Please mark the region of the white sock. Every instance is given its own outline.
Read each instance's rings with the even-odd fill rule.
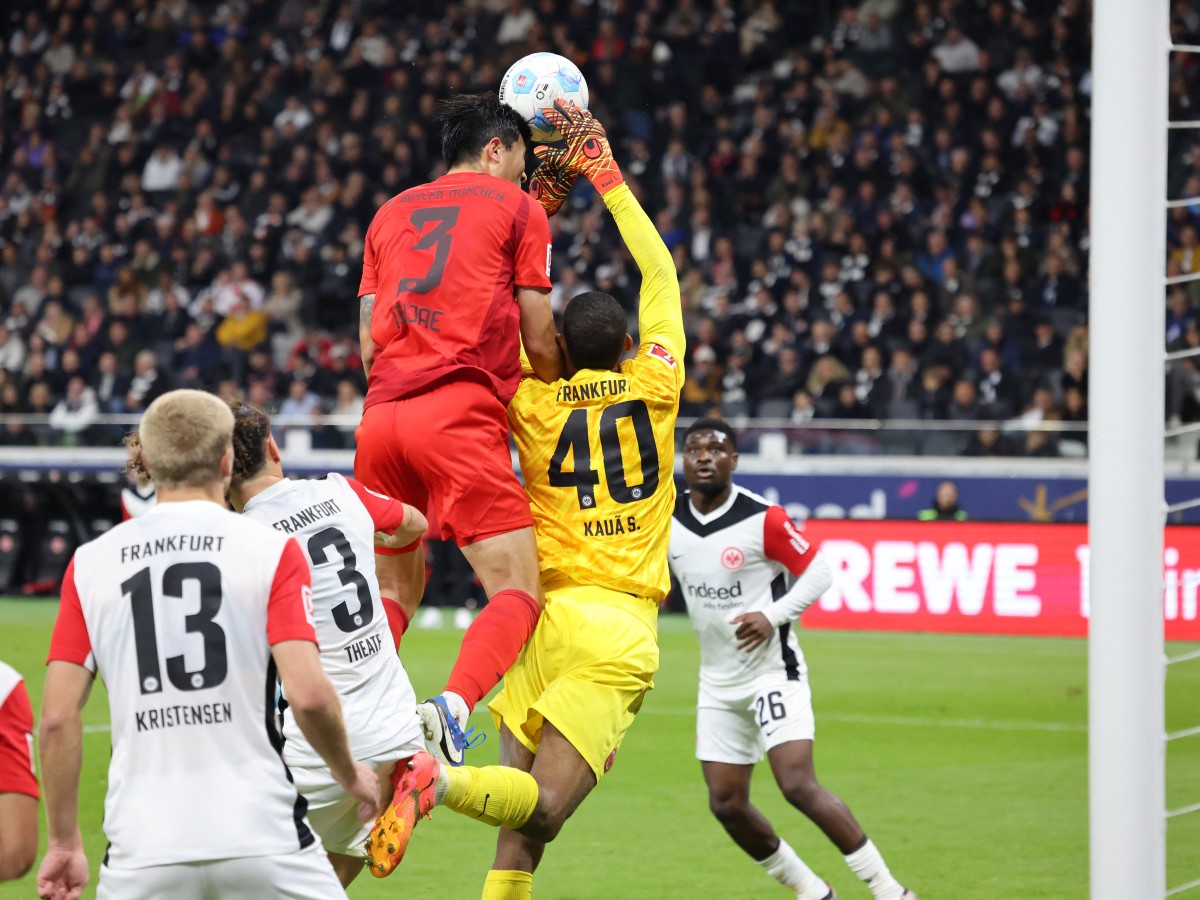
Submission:
[[[435,784],[435,805],[441,806],[449,789],[449,779],[445,771],[445,767],[439,763],[437,778]]]
[[[880,853],[869,837],[859,849],[845,856],[846,863],[853,872],[867,884],[877,900],[900,900],[905,890],[891,874]]]
[[[773,878],[781,884],[794,890],[799,900],[823,900],[830,892],[828,885],[813,872],[784,840],[780,839],[779,848],[770,856],[756,862]]]
[[[449,691],[445,691],[442,695],[446,701],[450,711],[461,728],[465,726],[471,711],[465,700],[459,694]]]

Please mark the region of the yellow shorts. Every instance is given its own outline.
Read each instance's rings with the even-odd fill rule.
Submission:
[[[649,599],[594,586],[561,581],[546,587],[546,604],[531,639],[505,677],[502,689],[489,705],[498,730],[503,723],[530,752],[538,751],[544,721],[550,721],[592,767],[598,781],[613,764],[619,745],[641,707],[646,692],[652,688],[659,661],[657,638],[657,604]]]

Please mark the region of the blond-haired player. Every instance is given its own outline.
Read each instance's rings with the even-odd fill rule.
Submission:
[[[89,878],[77,818],[82,742],[81,712],[98,672],[106,679],[112,730],[104,829],[110,844],[100,870],[98,898],[255,898],[262,897],[325,898],[346,896],[305,817],[305,805],[284,762],[274,712],[277,677],[285,687],[297,725],[339,784],[359,802],[359,815],[369,820],[379,807],[376,770],[353,760],[336,693],[321,667],[312,619],[309,568],[296,540],[224,508],[232,467],[233,414],[221,400],[204,392],[184,390],[166,393],[149,406],[140,426],[141,457],[158,489],[159,503],[146,514],[122,523],[77,550],[64,576],[60,608],[51,640],[40,731],[40,751],[50,842],[36,880],[40,897],[78,897]]]
[[[666,554],[674,502],[674,428],[684,371],[679,361],[685,341],[676,272],[670,253],[620,175],[601,125],[587,111],[562,105],[544,112],[566,138],[567,150],[535,149],[543,163],[533,178],[537,196],[547,207],[560,202],[575,175],[585,175],[600,192],[643,275],[639,316],[640,344],[635,358],[621,363],[623,353],[633,348],[624,311],[612,296],[594,291],[573,298],[566,307],[560,341],[568,375],[549,384],[527,376],[509,406],[509,422],[517,447],[534,518],[546,605],[538,625],[490,707],[500,732],[502,766],[483,769],[444,767],[428,755],[419,755],[376,831],[381,843],[391,840],[393,823],[412,820],[438,802],[504,827],[483,892],[485,900],[512,900],[531,896],[533,873],[548,843],[611,766],[658,668],[657,609],[669,588]]]

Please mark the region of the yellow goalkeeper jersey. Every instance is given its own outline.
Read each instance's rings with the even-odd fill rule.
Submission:
[[[575,580],[661,601],[669,591],[667,548],[676,494],[674,480],[674,432],[684,374],[682,359],[685,342],[678,280],[670,253],[628,187],[623,185],[602,196],[643,276],[639,312],[640,345],[635,357],[620,364],[616,371],[581,370],[572,377],[547,384],[533,377],[525,377],[507,410],[534,519],[543,580],[561,574]]]

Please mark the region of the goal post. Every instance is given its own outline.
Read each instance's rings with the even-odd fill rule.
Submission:
[[[1091,153],[1089,536],[1091,550],[1089,664],[1089,800],[1091,899],[1162,898],[1165,894],[1164,667],[1162,580],[1164,508],[1164,291],[1169,19],[1168,0],[1095,0]]]

